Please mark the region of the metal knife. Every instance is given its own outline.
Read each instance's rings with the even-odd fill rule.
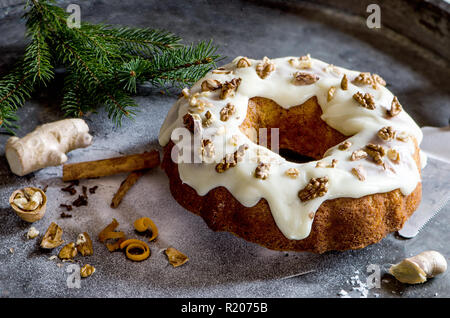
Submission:
[[[402,229],[398,231],[399,235],[405,238],[410,238],[415,237],[424,226],[447,205],[450,200],[450,164],[444,161],[439,160],[429,156],[425,167],[422,172],[422,200],[419,207],[409,219],[405,223]]]

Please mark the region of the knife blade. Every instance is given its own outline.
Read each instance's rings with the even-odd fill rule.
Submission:
[[[422,200],[417,210],[405,223],[402,229],[398,231],[399,235],[405,238],[413,238],[423,229],[425,225],[445,207],[450,200],[450,164],[444,161],[439,160],[432,156],[428,156],[427,164],[422,173]]]

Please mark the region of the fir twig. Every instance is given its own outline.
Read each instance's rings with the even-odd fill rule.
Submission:
[[[136,114],[138,106],[131,96],[137,92],[137,85],[148,81],[153,85],[165,87],[169,85],[181,86],[190,84],[196,81],[212,68],[220,58],[211,42],[202,42],[185,46],[180,44],[181,38],[168,31],[147,28],[121,27],[83,22],[80,28],[68,28],[67,23],[67,13],[52,0],[27,0],[25,17],[27,30],[26,35],[30,40],[22,60],[13,71],[0,79],[0,128],[10,133],[17,127],[13,122],[18,119],[15,114],[17,108],[23,105],[37,87],[49,84],[54,78],[54,67],[61,64],[66,68],[64,82],[62,108],[68,116],[80,117],[97,110],[99,105],[104,105],[109,117],[119,126],[124,117],[131,118]]]

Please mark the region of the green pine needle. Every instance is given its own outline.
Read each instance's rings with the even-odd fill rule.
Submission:
[[[14,70],[0,79],[0,132],[13,133],[18,127],[14,122],[18,120],[16,112],[31,96],[35,89],[50,84],[54,77],[54,67],[61,64],[66,68],[61,108],[68,117],[81,117],[96,111],[100,105],[105,107],[108,116],[118,127],[125,118],[131,119],[138,113],[138,106],[132,97],[141,83],[148,82],[159,87],[175,86],[179,87],[191,84],[205,75],[220,58],[211,42],[202,42],[185,46],[180,44],[181,38],[168,31],[147,28],[125,27],[115,27],[111,25],[82,23],[80,28],[68,28],[67,21],[68,14],[52,0],[27,0],[24,17],[27,29],[26,36],[30,39],[23,58]]]

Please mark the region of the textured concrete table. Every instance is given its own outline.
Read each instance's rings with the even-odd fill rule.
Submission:
[[[112,210],[108,203],[125,175],[82,181],[80,185],[99,186],[97,193],[89,196],[89,205],[72,212],[73,218],[61,219],[59,204],[70,202],[73,198],[59,190],[63,186],[60,167],[45,169],[22,179],[11,174],[4,156],[4,144],[9,136],[2,135],[0,141],[0,294],[4,297],[192,297],[337,297],[341,289],[349,291],[358,286],[356,274],[364,284],[369,264],[379,265],[383,276],[381,287],[368,290],[368,297],[450,297],[450,277],[448,273],[421,286],[404,286],[385,274],[388,265],[427,249],[435,249],[450,256],[449,205],[412,240],[403,240],[392,234],[379,243],[357,251],[333,252],[322,255],[274,252],[239,239],[227,233],[213,233],[202,220],[181,208],[170,196],[167,179],[161,170],[156,169],[143,177],[128,194],[118,209]],[[307,54],[340,66],[377,73],[383,76],[411,116],[421,125],[447,126],[450,115],[449,62],[422,46],[384,26],[379,30],[367,28],[363,18],[335,9],[299,1],[281,4],[275,1],[262,3],[234,1],[227,4],[210,1],[198,1],[188,4],[183,1],[108,1],[81,2],[82,18],[94,22],[105,21],[109,23],[164,28],[181,35],[187,42],[213,38],[226,62],[240,54],[256,58]],[[157,138],[160,125],[176,97],[160,94],[158,89],[144,87],[137,98],[141,111],[135,122],[125,122],[119,129],[113,126],[103,111],[86,118],[95,139],[93,146],[70,152],[69,162],[90,160],[137,152],[158,147]],[[70,264],[48,259],[58,251],[44,252],[38,248],[39,240],[26,240],[25,234],[30,226],[16,217],[8,205],[8,197],[12,191],[25,185],[48,186],[49,205],[45,218],[33,225],[42,233],[53,220],[63,228],[66,242],[74,241],[78,233],[87,231],[94,240],[94,256],[76,258],[76,264],[90,263],[98,269],[92,277],[82,280],[80,288],[70,288]],[[132,221],[143,215],[151,217],[160,228],[161,234],[158,240],[151,244],[152,257],[141,264],[129,261],[120,253],[110,253],[95,239],[101,229],[114,217],[120,222],[119,228],[130,237],[140,237],[132,230]],[[24,47],[23,25],[14,9],[12,14],[3,13],[0,22],[0,72],[16,58]],[[62,118],[54,97],[38,96],[19,111],[21,128],[17,134],[22,137],[37,125]],[[189,256],[191,260],[185,265],[175,269],[168,264],[162,249],[172,245]],[[365,16],[365,7],[349,0],[350,11]],[[382,5],[382,18],[396,16]],[[362,295],[357,289],[350,293],[354,298]],[[398,4],[397,15],[401,15],[402,5]],[[418,12],[410,20],[421,19]]]

